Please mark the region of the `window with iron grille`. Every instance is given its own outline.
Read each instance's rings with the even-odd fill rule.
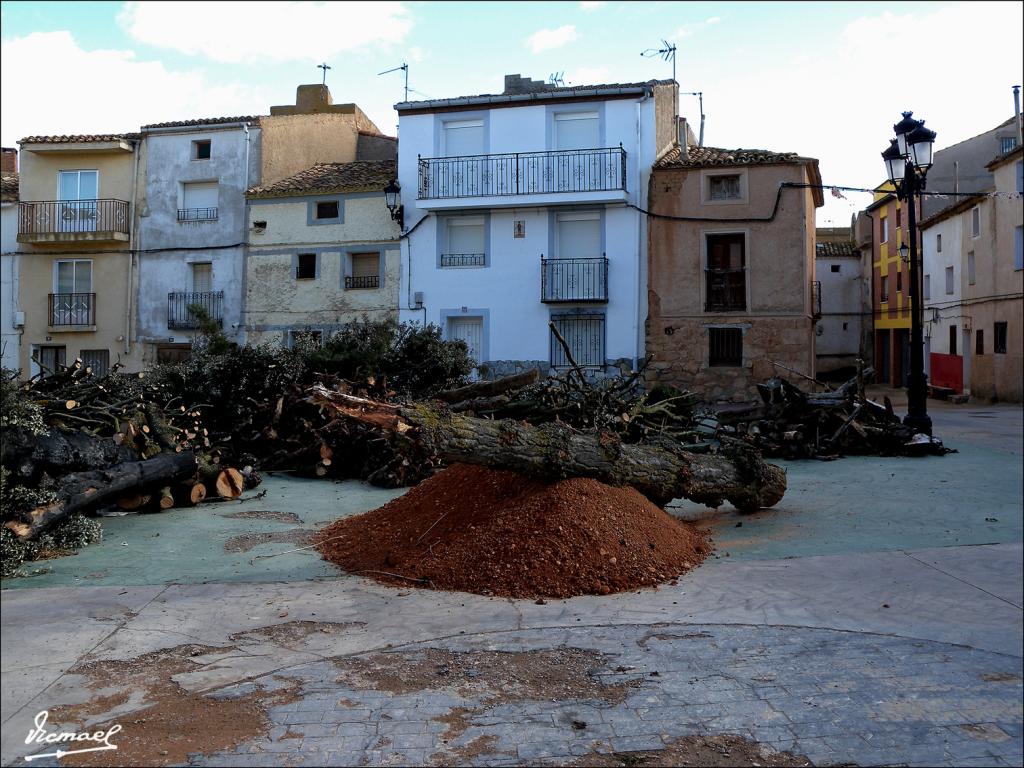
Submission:
[[[1007,332],[1008,326],[1007,322],[996,322],[994,325],[994,340],[993,349],[994,353],[1002,354],[1006,354],[1007,350]]]
[[[741,366],[743,349],[742,340],[742,330],[738,328],[709,328],[709,347],[708,364],[712,367],[734,367]]]
[[[345,289],[372,289],[380,287],[380,266],[381,260],[379,252],[351,253],[351,274],[345,277]]]
[[[975,354],[980,356],[984,354],[984,335],[982,329],[978,329],[976,332],[976,339]]]
[[[585,367],[602,367],[605,361],[605,314],[573,314],[571,315],[554,315],[551,319],[556,329],[568,347],[573,360],[577,365]],[[550,355],[551,365],[557,368],[571,365],[565,350],[552,331],[550,335]]]
[[[706,303],[704,311],[733,311],[746,309],[745,236],[741,233],[707,235]]]
[[[96,350],[81,350],[80,355],[84,366],[90,368],[93,376],[103,376],[108,373],[110,364],[109,350],[105,349],[98,349]]]
[[[296,279],[315,279],[317,275],[317,255],[314,253],[299,253],[296,258]]]

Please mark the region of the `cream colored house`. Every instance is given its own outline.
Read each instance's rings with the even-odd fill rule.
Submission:
[[[655,165],[651,179],[648,288],[647,351],[653,358],[647,374],[648,385],[667,384],[697,392],[710,401],[743,401],[757,398],[756,384],[774,375],[793,376],[774,361],[808,376],[816,375],[815,325],[821,314],[815,271],[815,209],[823,204],[820,182],[817,160],[790,153],[691,146],[672,150]]]
[[[132,327],[135,266],[133,212],[140,153],[138,134],[69,136],[33,136],[21,140],[20,196],[17,239],[20,252],[19,305],[25,316],[18,363],[23,375],[29,376],[79,358],[100,373],[119,360],[130,370],[138,367]]]
[[[291,177],[248,190],[249,232],[245,271],[245,297],[242,314],[248,343],[279,342],[289,347],[304,335],[320,341],[345,324],[367,317],[372,319],[397,318],[398,310],[400,228],[386,208],[383,189],[396,175],[395,161],[321,163]]]

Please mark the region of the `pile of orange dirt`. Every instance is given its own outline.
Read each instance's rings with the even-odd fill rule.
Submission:
[[[512,597],[566,597],[583,594],[604,594],[660,584],[697,566],[712,550],[704,534],[664,512],[633,488],[618,488],[580,477],[547,484],[509,471],[457,464],[417,485],[406,494],[373,511],[337,521],[317,535],[317,545],[324,558],[343,569],[389,583]]]

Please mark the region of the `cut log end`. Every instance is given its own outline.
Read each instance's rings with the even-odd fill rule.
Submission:
[[[218,473],[214,485],[217,495],[223,498],[230,499],[234,499],[240,497],[245,489],[245,481],[243,475],[239,470],[232,468],[226,468]]]

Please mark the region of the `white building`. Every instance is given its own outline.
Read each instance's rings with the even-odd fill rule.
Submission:
[[[21,327],[24,323],[18,305],[18,255],[17,250],[19,183],[17,169],[17,150],[3,148],[3,168],[0,177],[0,365],[7,369],[16,370],[18,366]]]
[[[199,304],[221,326],[230,341],[245,341],[241,318],[244,289],[244,260],[247,225],[245,190],[260,181],[260,130],[258,117],[229,117],[166,123],[143,126],[145,178],[137,203],[139,263],[137,289],[137,337],[142,346],[145,365],[174,359],[189,348],[199,323],[188,307]]]
[[[864,316],[870,309],[870,284],[861,262],[861,253],[853,242],[820,242],[816,243],[816,272],[819,305],[815,308],[820,317],[817,325],[816,354],[818,371],[823,373],[856,367],[858,358],[864,358],[862,347],[862,331]]]
[[[502,94],[399,103],[399,169],[406,231],[401,254],[400,319],[440,324],[446,337],[464,339],[489,376],[534,367],[564,366],[568,360],[548,327],[553,321],[578,364],[598,370],[611,366],[634,368],[643,356],[647,293],[647,234],[645,217],[637,208],[646,208],[651,165],[676,140],[677,85],[672,81],[572,87],[557,87],[509,74]]]

